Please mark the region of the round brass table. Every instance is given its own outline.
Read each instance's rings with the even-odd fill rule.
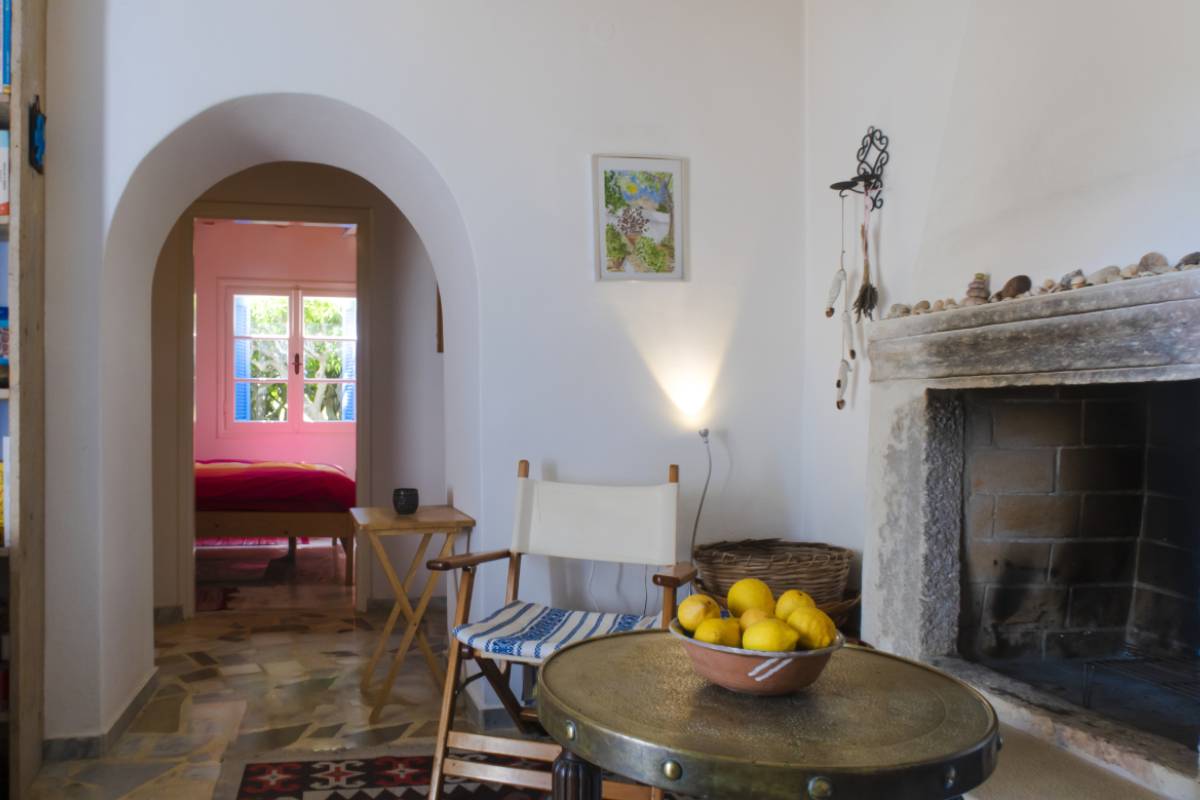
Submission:
[[[708,798],[755,798],[933,800],[957,797],[982,783],[995,768],[1000,742],[996,715],[988,702],[969,686],[935,669],[891,655],[849,645],[836,653],[816,683],[799,694],[777,697],[743,696],[710,684],[694,674],[681,643],[663,631],[643,631],[588,640],[562,649],[543,664],[538,681],[538,717],[548,733],[565,749],[554,767],[555,800],[599,798],[599,768],[673,793]]]

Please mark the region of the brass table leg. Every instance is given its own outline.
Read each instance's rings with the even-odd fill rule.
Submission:
[[[372,724],[377,722],[390,695],[392,687],[409,648],[415,637],[426,659],[432,676],[438,688],[443,687],[445,676],[419,630],[419,626],[431,599],[438,574],[432,573],[428,576],[425,587],[419,599],[417,607],[413,609],[409,601],[403,584],[391,568],[381,544],[376,536],[372,534],[371,541],[385,566],[385,572],[397,597],[397,602],[408,622],[404,634],[385,679],[380,688],[369,719]],[[438,558],[446,558],[453,551],[454,532],[445,532],[445,540]]]
[[[564,747],[552,766],[552,800],[602,800],[602,775],[600,769],[579,757]]]

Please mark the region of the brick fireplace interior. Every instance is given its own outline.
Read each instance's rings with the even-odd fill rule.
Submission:
[[[1200,381],[972,390],[961,393],[965,420],[961,597],[959,654],[1125,723],[1196,747],[1200,730],[1200,506]]]

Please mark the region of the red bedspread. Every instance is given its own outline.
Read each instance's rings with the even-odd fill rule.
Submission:
[[[221,460],[217,461],[197,461],[195,465],[195,498],[197,511],[264,511],[329,512],[348,511],[355,503],[355,482],[336,466],[289,462]]]

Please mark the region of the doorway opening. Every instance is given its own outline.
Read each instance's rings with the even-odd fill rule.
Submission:
[[[347,512],[356,502],[359,364],[358,353],[358,223],[331,208],[321,221],[196,216],[192,221],[194,394],[193,449],[195,460],[195,610],[352,607],[354,582],[353,535]]]
[[[416,486],[424,499],[447,497],[446,400],[438,284],[429,251],[404,213],[380,190],[356,174],[330,166],[304,162],[270,162],[231,175],[202,193],[177,219],[159,253],[151,296],[154,571],[155,618],[160,624],[190,617],[196,612],[197,557],[207,537],[280,539],[240,570],[264,580],[273,559],[284,558],[295,527],[299,576],[312,575],[324,584],[324,600],[305,588],[273,598],[271,606],[292,609],[330,608],[366,612],[371,601],[391,597],[385,574],[369,549],[338,544],[339,581],[335,586],[333,541],[339,524],[351,536],[349,506],[389,505],[394,487]],[[303,462],[337,466],[353,484],[341,502],[272,530],[261,526],[252,531],[239,518],[203,520],[197,537],[196,461],[216,459]],[[232,269],[230,251],[216,247],[218,270],[205,270],[206,239],[282,237],[307,235],[304,249],[257,246],[249,256],[257,274],[242,274]],[[258,591],[241,588],[233,598],[213,591],[200,608],[253,608]],[[354,258],[352,271],[330,267],[333,255],[314,260],[313,256],[340,247]],[[416,543],[387,543],[392,559],[408,559]],[[233,450],[248,443],[281,431],[270,449]],[[312,533],[313,514],[337,514],[330,527]],[[304,259],[320,261],[308,275],[295,276],[287,271]],[[290,564],[275,564],[271,576],[282,576]],[[353,575],[353,587],[345,587],[347,567]],[[345,430],[353,430],[352,442],[338,436]],[[452,321],[456,305],[444,306]],[[250,555],[244,547],[228,556]]]

